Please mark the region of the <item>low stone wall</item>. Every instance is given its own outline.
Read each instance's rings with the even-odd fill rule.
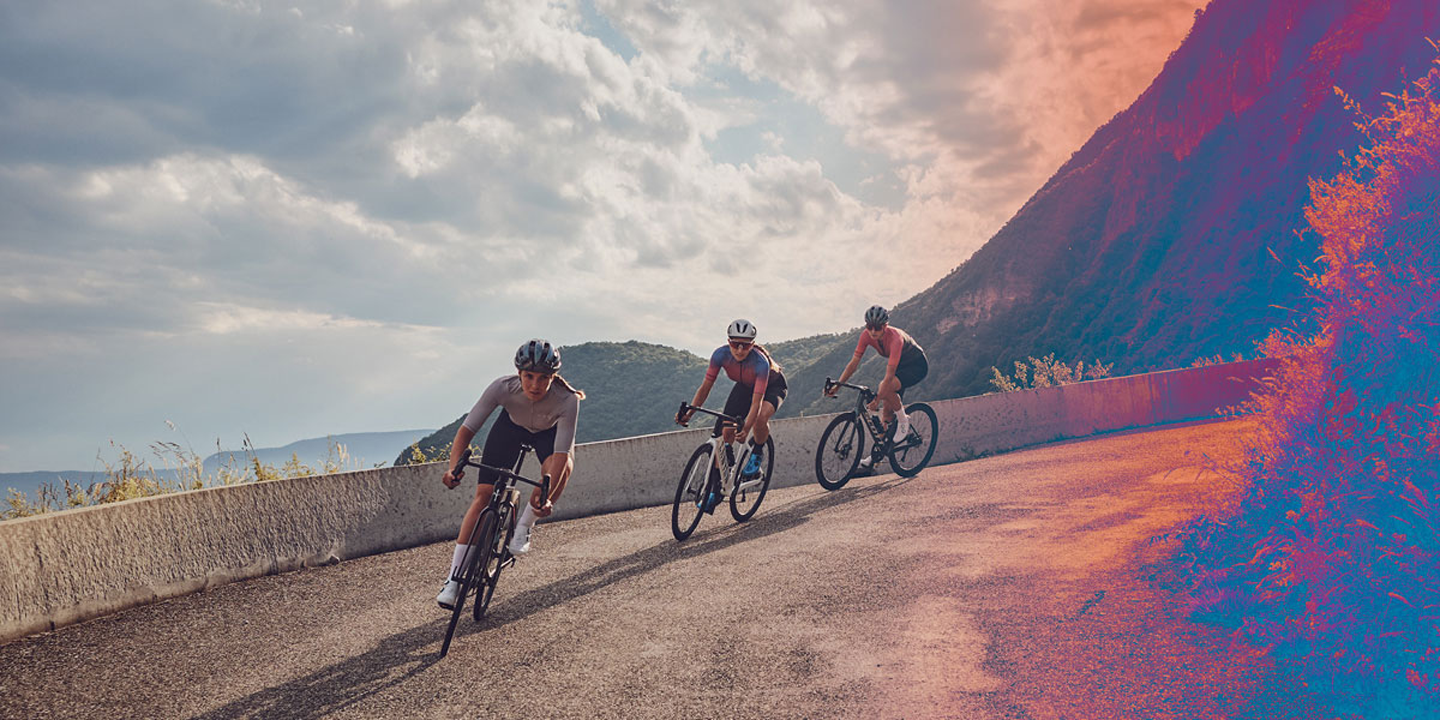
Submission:
[[[452,536],[472,492],[467,485],[448,491],[439,481],[442,467],[433,463],[201,490],[0,522],[0,642],[228,582],[434,542]],[[1122,429],[1215,416],[1217,409],[1243,402],[1271,366],[1267,361],[1247,362],[1108,379],[1050,388],[933,402],[940,424],[935,465],[1054,440]],[[699,429],[577,445],[576,469],[554,518],[560,519],[669,503],[684,462],[709,431]],[[814,483],[814,449],[831,415],[776,420],[775,487]],[[837,410],[850,406],[840,399]]]

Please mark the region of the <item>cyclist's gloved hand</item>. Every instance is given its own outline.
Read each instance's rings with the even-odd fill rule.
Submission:
[[[676,424],[687,426],[690,419],[693,415],[693,411],[681,411],[677,413],[675,420]]]

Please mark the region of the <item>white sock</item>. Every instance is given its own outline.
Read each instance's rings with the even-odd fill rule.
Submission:
[[[528,529],[532,527],[538,519],[533,506],[526,502],[518,521],[517,526],[517,531],[522,527]]]
[[[466,553],[470,546],[457,543],[453,554],[452,563],[449,575],[447,575],[447,580],[455,575],[457,570],[460,566]]]
[[[896,438],[899,439],[905,436],[909,429],[909,422],[908,417],[900,410],[896,415]]]

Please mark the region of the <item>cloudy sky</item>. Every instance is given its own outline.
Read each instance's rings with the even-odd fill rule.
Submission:
[[[464,412],[487,382],[507,370],[515,345],[538,334],[558,343],[636,339],[703,351],[720,344],[729,319],[748,316],[770,341],[853,328],[870,303],[894,304],[931,285],[980,247],[1099,125],[1134,101],[1188,30],[1201,0],[964,0],[911,3],[747,0],[656,2],[640,0],[482,1],[59,0],[0,4],[0,471],[93,468],[114,441],[142,451],[157,439],[188,442],[202,454],[247,435],[260,447],[335,433],[438,427]]]

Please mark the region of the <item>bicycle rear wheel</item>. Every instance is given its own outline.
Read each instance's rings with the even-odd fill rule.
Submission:
[[[768,438],[764,446],[764,465],[761,470],[762,474],[757,478],[749,480],[741,480],[730,496],[729,503],[732,516],[737,522],[745,522],[754,515],[768,490],[774,463],[774,436]]]
[[[685,467],[676,490],[672,512],[672,531],[677,541],[682,541],[689,537],[697,526],[704,512],[703,503],[710,485],[711,476],[714,472],[713,449],[711,443],[704,443],[695,450]]]
[[[924,403],[913,403],[905,409],[910,422],[910,430],[902,441],[892,444],[889,453],[890,464],[896,473],[903,477],[913,477],[926,467],[933,456],[938,432],[938,421],[935,413],[929,405]]]
[[[486,553],[483,544],[475,544],[476,539],[484,537],[485,522],[494,523],[494,514],[487,508],[482,514],[470,536],[469,548],[462,559],[458,578],[452,575],[452,580],[459,580],[461,587],[455,602],[440,653],[441,658],[445,657],[452,641],[453,635],[459,619],[463,613],[466,600],[483,584],[481,556]]]
[[[815,463],[817,482],[827,490],[836,490],[844,486],[853,475],[863,453],[864,445],[862,432],[854,413],[843,413],[835,418],[823,432],[816,453]]]

